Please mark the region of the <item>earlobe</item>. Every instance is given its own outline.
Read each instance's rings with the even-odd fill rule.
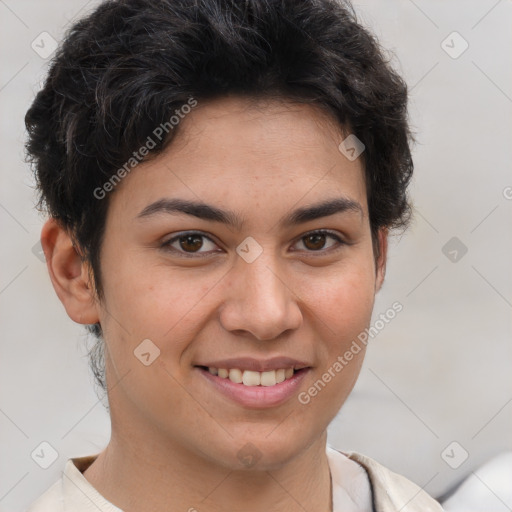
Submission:
[[[388,228],[380,228],[378,234],[378,240],[379,254],[377,259],[376,272],[376,281],[375,292],[379,291],[382,286],[385,276],[387,259],[388,239]]]
[[[53,286],[69,317],[74,321],[81,324],[93,324],[99,321],[97,304],[94,293],[94,287],[90,280],[87,263],[81,259],[80,255],[74,246],[71,237],[55,218],[50,218],[44,225],[41,232],[41,243],[45,256],[48,270]]]

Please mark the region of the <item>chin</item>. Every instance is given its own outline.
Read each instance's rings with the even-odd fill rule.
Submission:
[[[267,428],[264,433],[249,435],[245,432],[243,436],[232,438],[228,445],[218,455],[216,461],[230,470],[265,471],[270,471],[278,469],[292,460],[310,446],[317,439],[305,439],[301,437],[291,436],[284,426],[281,432],[277,432],[278,426],[276,432],[270,434]]]

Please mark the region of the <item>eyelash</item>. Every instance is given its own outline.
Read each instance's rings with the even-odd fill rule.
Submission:
[[[162,243],[161,248],[168,251],[177,253],[182,256],[190,258],[195,258],[202,257],[201,254],[209,254],[198,252],[195,253],[191,252],[188,253],[170,246],[171,244],[181,239],[191,235],[196,235],[207,239],[213,243],[215,243],[209,236],[199,231],[190,231],[188,232],[184,232]],[[337,242],[337,247],[331,247],[327,249],[320,249],[316,251],[312,250],[308,250],[305,252],[324,254],[328,251],[339,249],[342,245],[349,245],[338,236],[329,230],[316,230],[305,234],[297,241],[301,241],[305,238],[315,235],[326,235],[336,240]]]

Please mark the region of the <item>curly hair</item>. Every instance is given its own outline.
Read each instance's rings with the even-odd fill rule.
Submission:
[[[283,99],[314,104],[334,118],[344,132],[355,134],[365,145],[363,156],[370,224],[373,240],[381,227],[395,228],[408,226],[411,210],[406,190],[414,169],[409,145],[412,140],[407,117],[407,86],[393,69],[374,36],[360,24],[350,3],[331,0],[110,0],[102,3],[93,11],[70,28],[52,60],[45,82],[26,115],[25,122],[28,133],[27,160],[32,163],[39,195],[38,208],[57,220],[69,233],[92,270],[97,298],[103,298],[99,256],[110,197],[99,200],[95,191],[132,157],[134,150],[141,147],[157,127],[167,122],[173,113],[193,97],[198,101],[213,99],[233,94],[253,98]],[[103,354],[98,343],[89,355],[96,382],[105,390]],[[177,127],[156,142],[146,158],[159,154],[173,140]],[[102,343],[101,325],[95,324],[86,327]]]

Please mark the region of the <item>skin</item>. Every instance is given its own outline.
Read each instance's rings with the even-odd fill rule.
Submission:
[[[307,391],[369,325],[375,296],[384,278],[388,231],[379,231],[380,257],[374,257],[361,157],[351,162],[337,148],[345,136],[331,118],[317,107],[273,100],[254,102],[233,96],[198,105],[182,120],[174,142],[158,157],[138,165],[111,193],[101,260],[105,300],[96,300],[87,262],[81,261],[67,233],[51,218],[44,226],[41,239],[53,285],[71,320],[84,324],[101,323],[106,341],[106,367],[112,426],[111,442],[83,474],[100,493],[123,510],[168,510],[330,511],[329,469],[325,453],[326,429],[355,385],[364,357],[364,347],[308,405],[301,404],[295,395],[281,406],[264,409],[245,408],[217,392],[193,366],[196,362],[248,355],[262,359],[282,354],[308,362],[311,368],[298,391]],[[246,223],[236,228],[182,214],[163,213],[143,219],[135,218],[147,205],[164,197],[201,201],[240,214]],[[346,211],[293,226],[282,226],[279,219],[296,209],[343,196],[360,204],[361,211]],[[160,354],[150,366],[143,365],[132,352],[146,338],[160,348]],[[256,260],[249,264],[235,252],[238,245],[250,235],[264,250]],[[173,242],[174,252],[161,244],[188,230],[199,230],[209,236],[196,246]],[[237,453],[250,441],[262,457],[250,469],[241,464]],[[329,229],[347,243],[341,244],[329,236],[316,244],[304,234],[317,229]],[[346,459],[346,475],[361,467]]]

